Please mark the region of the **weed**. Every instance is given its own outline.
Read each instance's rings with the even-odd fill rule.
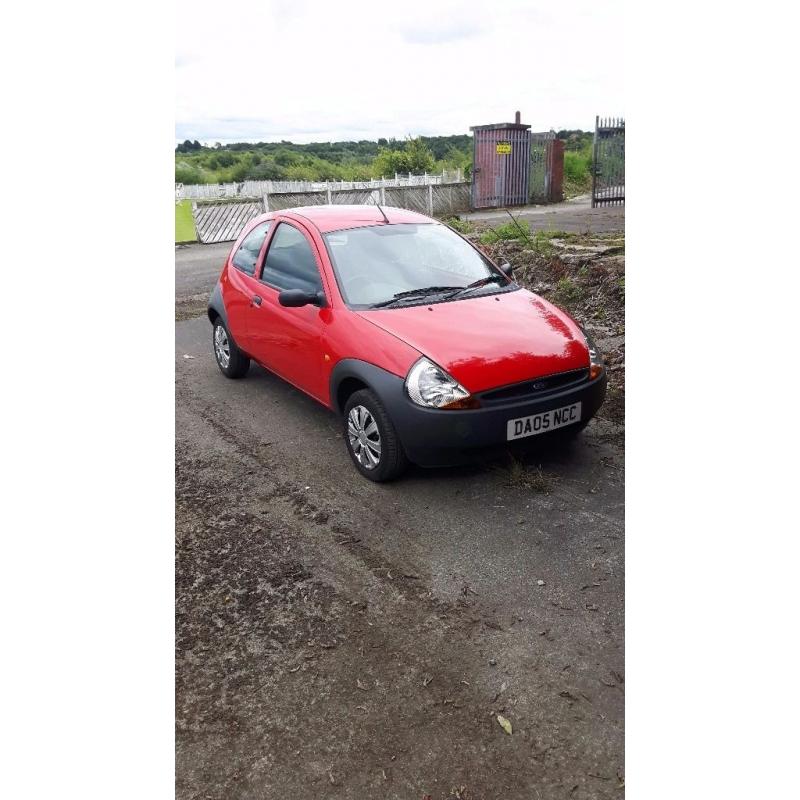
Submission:
[[[508,467],[504,469],[507,485],[539,493],[549,493],[556,478],[544,472],[540,466],[534,468],[528,467],[511,454]]]
[[[481,235],[480,240],[483,244],[493,244],[503,241],[515,241],[521,244],[525,249],[529,249],[542,256],[552,256],[555,251],[555,247],[552,242],[553,239],[570,238],[574,235],[561,231],[548,231],[542,230],[533,232],[528,222],[516,219],[487,230]]]
[[[473,223],[468,220],[463,220],[457,217],[450,217],[450,218],[443,220],[445,224],[462,234],[466,235],[473,233],[475,229]]]
[[[532,238],[529,224],[526,222],[512,221],[487,230],[481,235],[480,240],[483,244],[492,244],[502,241],[517,241],[525,243]]]
[[[540,238],[549,240],[556,239],[568,241],[576,240],[580,238],[579,234],[567,232],[562,230],[542,230],[537,231],[536,236]]]
[[[579,301],[584,296],[585,290],[583,287],[577,284],[568,276],[564,276],[557,282],[554,293],[559,302],[568,303],[573,303]]]

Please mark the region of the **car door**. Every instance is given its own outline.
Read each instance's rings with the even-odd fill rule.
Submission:
[[[260,274],[258,301],[249,307],[248,328],[253,357],[278,375],[319,400],[325,395],[325,375],[323,367],[322,337],[328,310],[312,305],[292,308],[279,305],[279,293],[286,289],[299,289],[310,292],[324,291],[318,254],[314,243],[300,227],[287,220],[281,220],[269,239]]]
[[[249,231],[231,257],[228,269],[224,271],[222,283],[223,301],[228,319],[228,325],[233,338],[241,349],[252,356],[252,338],[248,328],[249,318],[249,310],[253,302],[253,298],[259,294],[261,286],[256,276],[256,266],[273,221],[269,220],[258,224]]]

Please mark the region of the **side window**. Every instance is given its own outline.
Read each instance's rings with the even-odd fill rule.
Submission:
[[[256,263],[262,246],[270,227],[271,223],[269,221],[258,225],[248,234],[234,255],[232,261],[233,265],[240,270],[245,273],[252,276],[255,272]]]
[[[288,289],[299,289],[309,292],[321,291],[321,283],[315,257],[310,244],[304,235],[297,228],[281,222],[272,238],[264,263],[261,280],[281,290]]]

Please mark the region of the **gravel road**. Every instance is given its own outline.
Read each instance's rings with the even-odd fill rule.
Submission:
[[[213,362],[208,319],[193,316],[191,297],[205,293],[215,280],[228,245],[215,252],[203,247],[176,249],[176,782],[178,798],[463,798],[609,798],[623,795],[624,635],[624,452],[615,424],[597,418],[568,450],[535,452],[525,463],[497,462],[478,467],[443,470],[414,469],[400,482],[379,486],[363,480],[350,465],[335,416],[257,365],[243,381],[226,381]],[[511,721],[511,736],[496,721],[499,714]]]

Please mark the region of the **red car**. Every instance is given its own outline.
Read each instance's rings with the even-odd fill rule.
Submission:
[[[229,378],[243,378],[252,359],[342,416],[344,442],[357,469],[371,481],[386,481],[399,475],[410,461],[425,466],[456,464],[487,448],[563,429],[569,435],[584,428],[605,397],[606,372],[589,337],[568,314],[513,282],[510,265],[498,266],[458,233],[430,218],[407,210],[374,206],[318,206],[267,213],[251,221],[234,244],[209,302],[208,314],[213,327],[213,348],[220,370]]]

